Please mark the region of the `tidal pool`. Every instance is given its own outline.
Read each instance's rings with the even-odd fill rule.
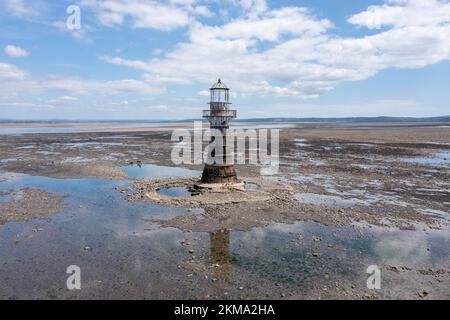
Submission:
[[[254,183],[245,183],[244,187],[246,191],[247,190],[256,190],[260,188],[260,186],[258,184]]]
[[[415,164],[434,165],[450,165],[450,152],[448,151],[444,151],[446,152],[441,152],[435,153],[430,157],[422,157],[402,158],[401,161],[402,161]]]
[[[127,173],[129,177],[134,178],[150,178],[155,179],[160,178],[183,177],[192,177],[201,176],[201,172],[178,167],[161,166],[150,164],[139,164],[135,165],[131,165],[125,166],[120,167],[123,171]]]
[[[188,197],[192,196],[192,191],[190,191],[190,189],[186,187],[163,187],[158,190],[158,193],[164,195],[174,197]]]

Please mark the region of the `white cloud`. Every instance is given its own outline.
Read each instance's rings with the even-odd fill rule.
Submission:
[[[148,107],[150,109],[162,111],[168,110],[170,108],[166,105],[157,105]]]
[[[13,65],[0,62],[0,80],[20,80],[24,78],[26,73],[26,72]]]
[[[196,0],[167,0],[163,1],[145,0],[80,0],[80,5],[93,10],[100,24],[109,27],[119,26],[131,21],[132,28],[146,28],[167,31],[171,31],[178,28],[183,28],[188,26],[200,17],[210,18],[216,15],[204,4],[198,4]]]
[[[77,97],[67,96],[62,96],[58,97],[58,100],[67,101],[77,101],[78,99]]]
[[[187,26],[189,22],[189,11],[184,7],[190,5],[190,1],[186,3],[185,1],[179,2],[180,1],[163,2],[148,0],[100,0],[96,1],[88,0],[79,2],[84,6],[92,8],[96,14],[100,23],[106,26],[110,27],[123,24],[126,18],[131,19],[134,28],[148,28],[169,31],[178,28]],[[204,14],[207,11],[202,10]]]
[[[87,24],[83,24],[82,28],[78,29],[70,30],[67,26],[66,22],[60,20],[58,21],[54,21],[51,25],[59,30],[59,31],[69,33],[75,39],[89,44],[93,44],[95,42],[89,37],[88,33],[92,32],[92,28],[88,25]]]
[[[199,91],[198,94],[200,96],[204,97],[208,97],[210,96],[210,92],[207,90],[201,90],[203,91]]]
[[[35,6],[32,5],[32,1],[25,2],[24,0],[5,0],[4,4],[7,9],[15,16],[22,17],[34,17],[39,15],[39,11],[37,10]]]
[[[1,83],[0,90],[0,95],[6,95],[10,96],[19,95],[23,92],[33,93],[37,94],[52,90],[65,92],[77,95],[99,95],[106,96],[130,93],[148,95],[165,93],[166,89],[143,80],[130,79],[116,80],[96,80],[57,76],[34,77],[23,70],[13,65],[0,62],[0,79]],[[62,95],[59,100],[72,101],[78,98],[66,95]]]
[[[371,29],[378,29],[384,26],[406,27],[407,26],[426,26],[440,24],[450,22],[450,3],[440,0],[390,0],[388,3],[381,6],[371,6],[365,11],[358,14],[354,15],[348,19],[349,22],[356,25],[367,27]]]
[[[369,100],[349,101],[345,103],[315,103],[315,101],[293,102],[282,103],[278,102],[262,103],[258,103],[258,112],[263,116],[273,116],[276,109],[276,116],[285,117],[319,117],[323,116],[330,117],[346,117],[359,116],[364,117],[387,116],[437,116],[442,115],[442,109],[412,100],[396,99],[383,99],[381,100]],[[254,117],[255,113],[251,107],[241,106],[240,117]]]
[[[261,14],[267,10],[267,4],[265,0],[234,0],[235,4],[236,4],[241,7],[242,10],[250,17],[254,18]]]
[[[60,90],[82,95],[95,95],[93,94],[108,95],[126,93],[149,94],[157,94],[164,93],[165,89],[153,86],[145,81],[132,79],[116,80],[104,81],[106,80],[95,80],[61,77],[51,77],[44,80],[40,86],[45,89]]]
[[[29,53],[24,49],[23,48],[12,45],[7,45],[6,47],[5,45],[4,51],[8,56],[13,57],[24,57],[29,55]]]
[[[198,15],[201,16],[210,18],[211,17],[215,16],[214,13],[209,10],[208,7],[201,5],[202,6],[197,6],[193,8],[193,12]]]
[[[105,62],[130,67],[145,72],[144,78],[154,84],[169,83],[183,84],[198,83],[208,85],[219,76],[235,90],[244,94],[289,96],[304,98],[316,98],[325,92],[332,90],[342,82],[364,80],[387,68],[421,68],[450,58],[450,14],[448,1],[428,0],[391,0],[382,6],[373,6],[347,19],[352,24],[374,28],[384,26],[383,30],[368,36],[343,38],[330,34],[329,30],[334,27],[329,20],[316,18],[308,9],[296,7],[286,7],[271,10],[259,3],[259,9],[255,9],[257,1],[239,1],[244,11],[252,12],[221,25],[211,26],[194,21],[189,24],[189,41],[178,44],[173,51],[166,53],[163,58],[145,61],[128,59],[121,57],[101,57]]]

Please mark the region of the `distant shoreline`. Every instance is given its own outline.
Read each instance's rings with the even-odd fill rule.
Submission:
[[[35,122],[29,121],[31,122],[0,122],[0,128],[28,128],[51,127],[109,127],[114,126],[119,124],[122,125],[128,124],[132,126],[134,124],[138,124],[135,122],[57,122],[59,123],[51,122]],[[173,123],[167,123],[166,126],[177,126],[177,124]]]
[[[325,117],[321,118],[317,117],[293,118],[276,117],[266,118],[243,118],[234,120],[233,122],[242,123],[331,123],[348,123],[405,122],[450,122],[450,115],[427,117],[392,117],[388,116],[366,117]],[[108,126],[120,124],[153,124],[158,125],[183,124],[195,121],[203,121],[199,118],[175,120],[150,120],[146,119],[140,120],[133,119],[129,120],[109,120],[87,119],[78,119],[74,120],[62,119],[32,120],[4,119],[0,119],[0,127],[7,128],[18,128],[32,124],[36,127],[43,126],[41,127],[50,126],[54,127],[63,126]]]

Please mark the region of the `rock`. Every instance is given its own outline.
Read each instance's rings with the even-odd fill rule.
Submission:
[[[191,254],[193,254],[195,251],[192,249],[190,249],[189,252]]]
[[[92,247],[87,245],[84,247],[85,252],[86,251],[92,251]]]
[[[425,291],[423,291],[419,293],[418,294],[420,298],[424,298],[424,297],[428,296],[428,292],[424,290]]]
[[[311,254],[313,255],[311,256],[315,257],[319,257],[319,253],[315,252]]]

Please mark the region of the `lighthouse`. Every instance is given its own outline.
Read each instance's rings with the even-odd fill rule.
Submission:
[[[223,150],[214,150],[211,154],[215,160],[211,163],[206,163],[202,174],[201,183],[206,184],[221,184],[234,183],[238,182],[233,159],[231,159],[232,155],[228,154],[227,141],[227,132],[229,128],[229,123],[231,119],[236,118],[236,110],[231,110],[230,107],[229,97],[230,89],[219,79],[210,89],[210,93],[209,110],[203,110],[203,118],[207,119],[211,129],[219,130],[221,134]],[[220,156],[222,161],[217,161]]]

